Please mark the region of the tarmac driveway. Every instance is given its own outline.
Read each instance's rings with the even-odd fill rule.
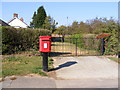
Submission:
[[[101,78],[105,79],[103,78],[108,79],[108,78],[111,79],[118,78],[118,64],[116,62],[112,61],[107,58],[103,57],[91,56],[83,56],[79,57],[55,57],[54,60],[54,65],[56,72],[56,74],[57,78],[66,79],[96,79]]]
[[[115,62],[108,59],[109,58],[94,56],[82,56],[80,57],[54,57],[54,65],[56,72],[56,77],[59,79],[56,82],[56,86],[60,88],[67,88],[65,87],[74,88],[106,88],[118,88],[118,63]]]

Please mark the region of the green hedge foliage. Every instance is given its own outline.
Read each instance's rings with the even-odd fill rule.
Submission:
[[[77,34],[69,36],[69,38],[72,38],[72,43],[75,44],[77,43],[77,46],[82,49],[87,50],[94,50],[99,52],[100,54],[101,52],[101,39],[98,39],[94,37],[96,36],[94,34],[92,35],[87,34],[89,35],[86,34],[86,37],[84,34]]]
[[[10,54],[15,53],[19,51],[23,51],[33,49],[38,50],[39,46],[39,36],[48,36],[50,35],[50,31],[43,29],[25,29],[21,28],[17,29],[10,27],[2,27],[2,29],[0,29],[2,32],[2,54]]]

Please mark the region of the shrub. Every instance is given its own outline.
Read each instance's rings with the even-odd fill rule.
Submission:
[[[36,29],[22,29],[24,28],[17,29],[10,27],[2,27],[1,32],[2,30],[2,54],[10,54],[15,53],[19,51],[21,51],[30,50],[31,48],[34,49],[38,50],[39,46],[39,36],[50,35],[50,31],[46,30]]]
[[[84,46],[81,44],[79,43],[84,43],[83,42],[83,40],[79,38],[83,38],[83,35],[81,34],[74,34],[76,35],[72,35],[68,37],[71,38],[71,43],[76,44],[76,40],[78,45],[79,44],[80,44],[79,46],[82,47]]]
[[[108,27],[111,35],[109,39],[107,40],[105,50],[105,54],[108,55],[115,55],[116,53],[116,55],[120,52],[119,45],[119,40],[117,39],[119,39],[120,25],[114,21],[112,20],[108,23]]]
[[[66,41],[69,42],[75,44],[77,44],[77,48],[78,47],[84,50],[94,50],[100,52],[101,52],[101,39],[99,39],[95,38],[95,35],[93,34],[89,35],[91,34],[74,34],[76,35],[72,35],[68,37],[71,38],[71,42],[70,41]],[[70,39],[69,38],[69,40],[70,40]]]

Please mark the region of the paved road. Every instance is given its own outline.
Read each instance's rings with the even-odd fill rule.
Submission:
[[[85,79],[73,80],[75,79],[71,80],[56,80],[52,78],[42,77],[32,77],[20,76],[22,77],[18,77],[16,78],[18,79],[14,80],[7,79],[0,84],[2,84],[2,88],[117,88],[118,86],[117,79]]]
[[[6,78],[5,81],[1,82],[3,88],[118,88],[118,65],[117,63],[110,60],[106,58],[93,56],[90,56],[86,57],[64,57],[54,58],[54,65],[56,72],[56,76],[58,79],[51,78],[45,77],[36,76],[32,77],[28,76],[19,76],[15,77],[18,79],[14,80],[10,80],[10,77]]]
[[[2,82],[2,87],[5,88],[55,88],[56,86],[54,79],[53,79],[46,77],[37,77],[23,76],[18,76],[17,75],[16,80],[12,80],[10,79],[11,77],[6,78],[5,81]]]

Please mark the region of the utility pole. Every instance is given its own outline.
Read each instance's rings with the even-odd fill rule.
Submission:
[[[67,32],[68,30],[68,16],[67,18]]]
[[[68,16],[67,18],[67,27],[68,25]]]

